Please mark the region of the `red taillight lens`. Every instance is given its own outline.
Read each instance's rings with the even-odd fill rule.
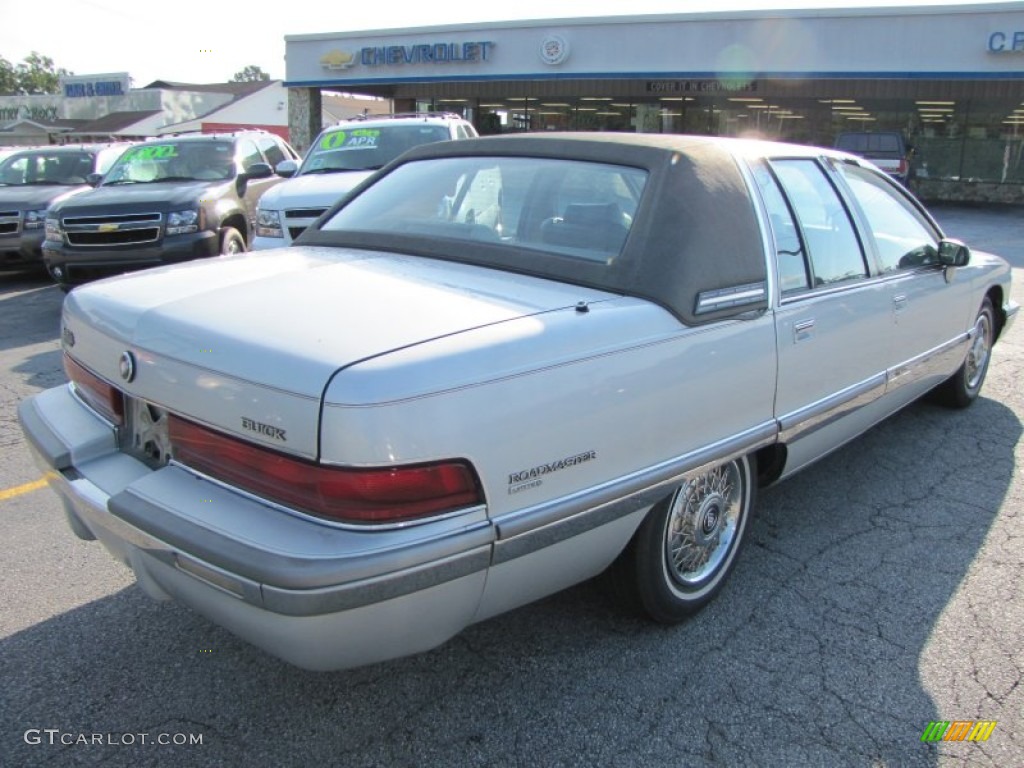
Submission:
[[[214,478],[267,499],[316,515],[345,522],[387,524],[411,521],[482,503],[482,498],[474,472],[467,463],[457,461],[376,469],[327,467],[287,456],[216,432],[173,416],[168,421],[170,441],[176,460]]]
[[[88,404],[108,420],[118,425],[123,424],[124,414],[124,403],[122,393],[115,387],[86,369],[65,353],[63,357],[64,368],[68,377],[74,384],[77,392]]]

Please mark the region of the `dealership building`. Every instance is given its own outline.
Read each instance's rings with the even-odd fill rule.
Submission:
[[[456,112],[472,120],[481,133],[532,131],[635,131],[766,138],[831,147],[843,132],[900,132],[913,150],[914,185],[925,198],[1024,201],[1024,2],[934,6],[708,13],[524,21],[286,36],[286,86],[289,90],[289,129],[294,145],[305,148],[319,130],[322,91],[350,91],[391,99],[397,111]]]

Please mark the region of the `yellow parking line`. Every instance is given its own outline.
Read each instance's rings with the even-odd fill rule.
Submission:
[[[31,482],[5,490],[0,490],[0,501],[13,498],[48,486],[46,479],[40,479],[35,481]]]

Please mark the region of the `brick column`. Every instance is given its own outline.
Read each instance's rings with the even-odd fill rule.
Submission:
[[[288,115],[290,143],[300,154],[304,154],[322,128],[322,100],[320,88],[289,88],[288,109]]]

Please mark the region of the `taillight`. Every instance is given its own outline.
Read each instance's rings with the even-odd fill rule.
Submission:
[[[475,473],[467,463],[459,461],[371,469],[331,467],[287,456],[208,429],[171,415],[168,424],[173,455],[176,460],[214,478],[269,500],[319,516],[343,522],[377,524],[391,524],[412,521],[483,503]]]
[[[65,353],[63,357],[64,368],[68,377],[75,386],[76,390],[85,402],[109,421],[117,425],[122,424],[124,419],[124,403],[122,393],[115,387],[97,376],[75,361]]]
[[[908,161],[904,158],[900,158],[898,172],[901,176],[906,174],[908,170],[909,166]]]

